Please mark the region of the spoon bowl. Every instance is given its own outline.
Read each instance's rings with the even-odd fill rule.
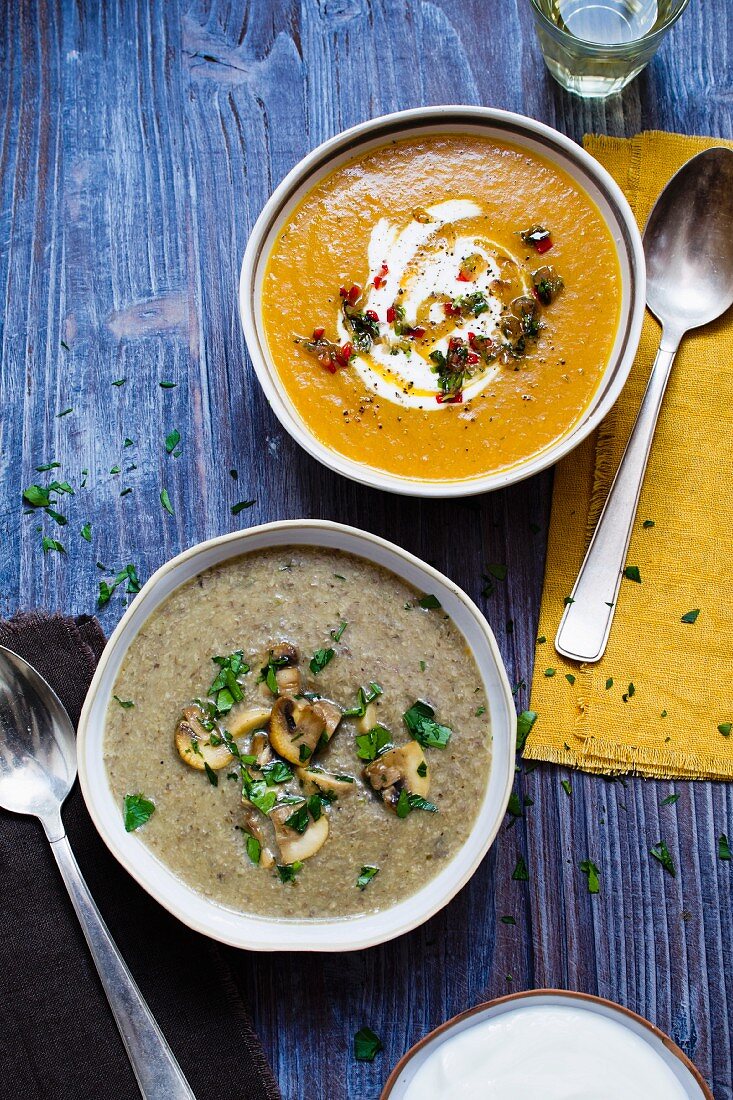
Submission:
[[[715,147],[704,151],[687,162],[670,181],[655,204],[643,234],[647,275],[647,305],[664,327],[671,326],[680,333],[712,322],[733,304],[733,151],[724,147]],[[701,241],[701,226],[706,228]]]
[[[90,894],[75,859],[61,821],[61,806],[72,787],[77,774],[75,731],[65,708],[45,680],[23,658],[0,646],[0,808],[40,818],[88,944],[141,1090],[144,1100],[195,1100],[176,1060],[122,958]]]
[[[33,815],[54,826],[62,803],[71,789],[77,772],[74,730],[67,713],[57,696],[42,677],[24,659],[0,646],[0,807],[16,813]]]

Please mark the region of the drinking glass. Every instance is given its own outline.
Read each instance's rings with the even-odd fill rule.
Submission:
[[[585,98],[602,98],[619,91],[643,69],[654,55],[664,36],[686,8],[690,0],[530,0],[544,60],[551,74],[564,89]]]

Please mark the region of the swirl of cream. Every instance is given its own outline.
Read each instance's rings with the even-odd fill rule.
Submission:
[[[367,352],[357,352],[352,363],[367,388],[396,404],[438,412],[450,406],[435,401],[440,391],[429,353],[436,350],[446,353],[450,339],[459,336],[465,340],[468,330],[484,338],[498,337],[502,303],[495,290],[501,277],[500,258],[507,259],[507,252],[487,237],[483,227],[474,220],[485,217],[481,207],[470,199],[454,199],[426,208],[427,219],[413,220],[400,229],[384,217],[373,228],[368,249],[369,276],[363,308],[377,313],[380,338]],[[412,340],[399,340],[387,319],[387,310],[397,302],[405,310],[404,323],[410,327],[425,323],[417,315],[442,326],[440,339],[419,344]],[[458,318],[447,332],[444,303],[479,291],[489,307],[466,324]],[[468,401],[488,386],[501,367],[494,362],[479,369],[463,386],[464,401]],[[459,279],[462,261],[475,256],[481,257],[480,269],[471,283]],[[340,310],[337,323],[341,343],[350,342],[351,337]]]

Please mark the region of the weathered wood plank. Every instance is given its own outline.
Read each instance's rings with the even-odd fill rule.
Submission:
[[[99,561],[113,569],[134,560],[143,578],[176,551],[202,538],[263,520],[304,515],[341,519],[394,539],[444,569],[484,605],[495,630],[522,708],[527,703],[551,490],[549,474],[487,498],[450,505],[392,498],[339,480],[297,450],[272,417],[247,362],[234,304],[239,265],[249,229],[274,185],[310,147],[342,128],[384,111],[440,102],[484,103],[532,114],[578,139],[588,130],[624,135],[652,127],[732,136],[730,69],[733,21],[727,0],[691,5],[652,65],[623,95],[599,105],[570,98],[550,81],[539,58],[526,0],[238,0],[186,3],[140,0],[106,5],[28,0],[6,8],[0,30],[0,69],[5,96],[0,113],[0,562],[0,613],[36,604],[80,613],[94,610]],[[376,1097],[389,1067],[412,1041],[453,1013],[509,989],[555,984],[605,994],[642,1012],[671,1032],[696,1060],[722,1100],[731,1100],[732,917],[730,867],[716,858],[717,836],[733,830],[733,790],[721,784],[615,783],[573,774],[568,798],[556,769],[541,767],[518,777],[518,790],[535,800],[523,819],[504,832],[468,888],[427,926],[384,948],[347,956],[240,955],[238,969],[287,1098]],[[68,526],[21,514],[21,489],[48,476],[34,468],[52,459],[78,492],[64,501]],[[351,1035],[366,1022],[381,1034],[387,1049],[372,1066],[357,1065],[350,1054]],[[508,564],[508,579],[483,599],[481,571],[489,561]],[[602,894],[591,899],[577,864],[588,856],[602,868]],[[667,877],[647,849],[665,838],[679,870]],[[64,543],[67,555],[43,554],[38,526]],[[180,457],[166,455],[163,437],[175,427],[182,434]],[[125,605],[119,593],[100,616],[110,630]],[[510,880],[520,852],[531,868],[528,885]],[[238,499],[258,500],[236,519],[229,508]],[[176,517],[159,506],[160,488],[168,488]],[[681,794],[676,806],[659,806],[672,787]],[[91,545],[78,534],[84,522],[92,522]]]

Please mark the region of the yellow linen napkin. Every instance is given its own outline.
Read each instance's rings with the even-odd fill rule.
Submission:
[[[731,580],[733,561],[733,311],[723,319],[684,338],[675,362],[655,436],[627,560],[640,570],[641,584],[624,578],[605,657],[595,665],[578,665],[559,656],[552,645],[566,597],[570,592],[635,418],[658,345],[660,329],[647,312],[638,355],[621,398],[598,430],[556,468],[547,560],[530,708],[538,714],[523,755],[601,773],[632,772],[652,776],[733,779],[733,584]],[[662,187],[687,159],[709,146],[732,143],[649,131],[630,140],[588,136],[583,144],[617,179],[642,227]],[[696,622],[682,622],[682,616],[699,608]]]

